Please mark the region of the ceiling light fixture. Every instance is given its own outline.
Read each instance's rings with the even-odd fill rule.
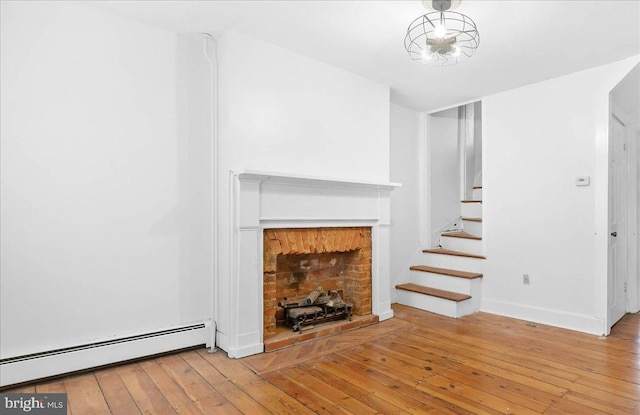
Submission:
[[[405,39],[405,47],[411,59],[427,65],[440,66],[452,65],[472,56],[479,44],[479,35],[475,22],[465,15],[460,13],[451,11],[459,5],[462,0],[423,0],[422,2],[426,9],[435,10],[419,17],[410,24]]]

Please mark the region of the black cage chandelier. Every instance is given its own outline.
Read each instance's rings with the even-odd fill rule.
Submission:
[[[468,16],[451,10],[459,5],[461,0],[423,0],[422,2],[425,8],[435,10],[419,17],[410,24],[405,39],[405,47],[412,60],[428,65],[439,66],[453,65],[472,56],[479,44],[479,34],[475,23]]]

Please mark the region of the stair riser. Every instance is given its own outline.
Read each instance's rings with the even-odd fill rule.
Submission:
[[[460,278],[444,275],[427,272],[417,271],[411,271],[410,282],[417,284],[439,289],[449,291],[470,295],[473,297],[479,297],[480,295],[481,278],[472,279]]]
[[[478,218],[482,217],[482,203],[478,202],[474,202],[472,203],[461,203],[461,212],[463,217],[469,217]]]
[[[479,300],[473,298],[459,302],[452,301],[417,293],[401,290],[397,290],[397,302],[401,304],[413,307],[427,311],[455,318],[472,313],[479,310]]]
[[[482,255],[483,251],[483,245],[481,240],[442,236],[440,240],[441,246],[446,249],[478,255]]]
[[[463,227],[464,231],[476,236],[482,237],[482,222],[467,221],[463,221]]]
[[[482,197],[482,189],[473,189],[472,192],[473,200],[483,200]]]
[[[420,264],[430,266],[441,268],[482,273],[485,261],[482,259],[437,254],[427,253],[422,253],[420,261]]]

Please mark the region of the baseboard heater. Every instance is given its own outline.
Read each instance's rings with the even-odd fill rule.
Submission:
[[[168,328],[147,333],[116,338],[52,350],[0,359],[0,387],[21,383],[76,371],[105,365],[193,346],[203,345],[208,343],[207,331],[209,327],[206,322],[198,323]]]

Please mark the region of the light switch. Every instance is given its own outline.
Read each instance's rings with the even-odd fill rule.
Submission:
[[[589,186],[590,182],[590,177],[588,176],[579,176],[577,177],[576,178],[576,186]]]

